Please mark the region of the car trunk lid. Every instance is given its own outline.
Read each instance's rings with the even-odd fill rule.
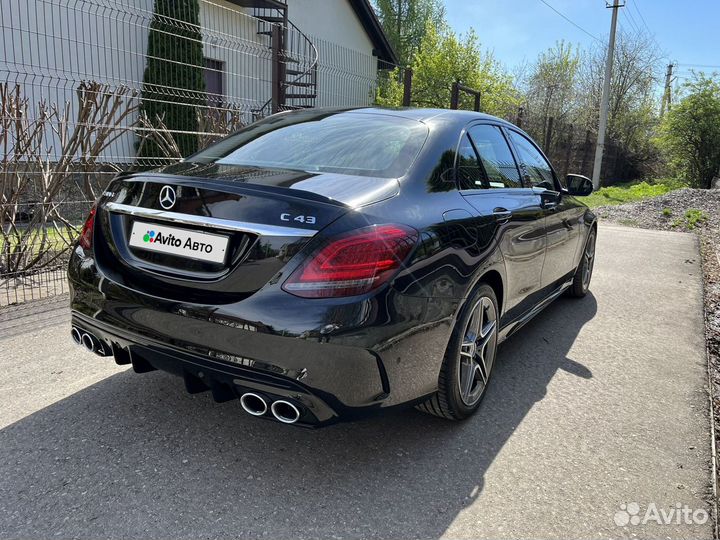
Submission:
[[[317,174],[249,168],[196,166],[189,165],[171,167],[169,172],[130,175],[115,181],[104,195],[98,209],[95,253],[98,264],[113,278],[136,290],[169,298],[219,303],[235,301],[252,294],[280,272],[286,263],[321,229],[349,211],[360,202],[365,203],[397,193],[397,181]],[[375,189],[367,196],[369,183]]]

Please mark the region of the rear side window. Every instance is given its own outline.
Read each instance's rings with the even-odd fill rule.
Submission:
[[[554,177],[551,166],[535,146],[527,138],[512,130],[508,130],[511,139],[519,155],[520,160],[524,167],[526,175],[533,186],[552,190],[556,189]]]
[[[463,189],[481,189],[486,183],[486,178],[482,169],[476,152],[467,134],[466,133],[461,140],[458,150],[457,173],[459,183]]]
[[[469,129],[469,134],[480,158],[487,180],[487,187],[494,188],[517,188],[521,187],[520,174],[508,144],[500,130],[497,126],[489,125],[476,125]]]
[[[189,158],[190,162],[216,163],[222,165],[244,166],[299,170],[310,172],[328,172],[375,177],[400,177],[406,173],[419,153],[427,137],[428,130],[425,125],[414,120],[393,116],[356,113],[324,113],[291,114],[285,117],[272,117],[252,125]]]

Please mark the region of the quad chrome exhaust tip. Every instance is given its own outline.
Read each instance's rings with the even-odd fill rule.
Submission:
[[[271,411],[274,417],[279,421],[288,424],[292,424],[298,421],[301,415],[300,410],[293,404],[284,400],[277,400],[271,404]]]
[[[82,346],[87,350],[101,356],[108,356],[109,354],[104,345],[103,342],[90,333],[84,331],[77,327],[72,327],[71,332],[71,337],[75,343]]]
[[[239,400],[244,411],[253,416],[263,416],[268,410],[268,406],[266,401],[261,395],[249,392],[243,394]]]
[[[81,337],[81,343],[88,351],[92,352],[96,352],[96,343],[94,338],[88,333],[83,333]]]
[[[72,327],[71,332],[71,336],[73,340],[76,344],[81,345],[82,343],[82,335],[80,331],[77,327]]]

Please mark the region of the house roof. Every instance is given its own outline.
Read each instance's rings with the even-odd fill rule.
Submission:
[[[374,53],[379,59],[394,64],[398,64],[399,60],[386,35],[375,13],[369,0],[348,0],[359,19],[363,27],[373,43]]]

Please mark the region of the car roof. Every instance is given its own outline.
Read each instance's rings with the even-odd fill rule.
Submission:
[[[425,123],[440,120],[447,122],[467,123],[473,120],[487,120],[510,125],[510,123],[500,118],[487,114],[473,111],[432,108],[388,107],[362,107],[350,108],[332,107],[330,108],[323,108],[305,109],[301,112],[297,111],[290,111],[280,114],[306,114],[310,111],[315,111],[318,115],[339,114],[372,114],[390,116],[394,116],[414,120]]]

